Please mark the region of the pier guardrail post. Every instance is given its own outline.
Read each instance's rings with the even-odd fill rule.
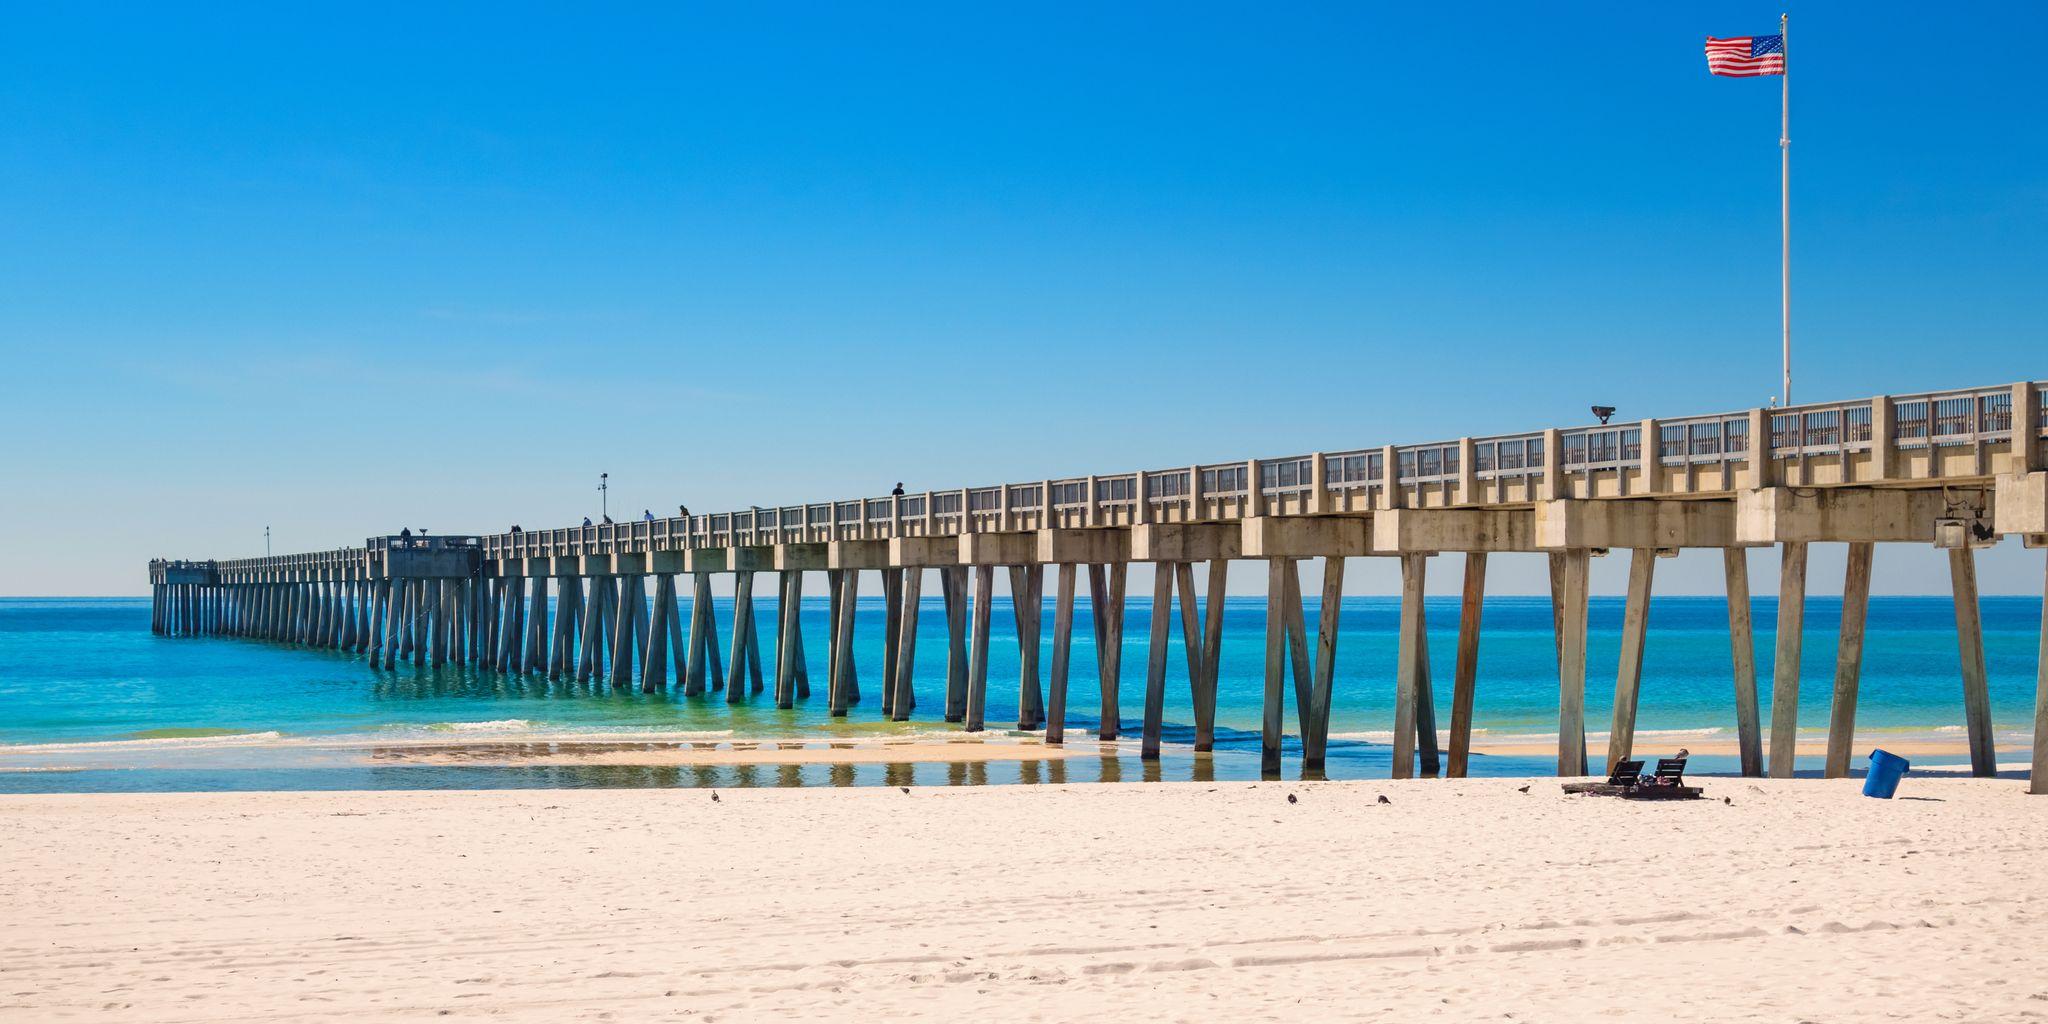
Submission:
[[[2023,381],[2014,385],[2011,401],[2011,436],[2009,470],[2014,475],[2040,470],[2042,466],[2039,454],[2041,426],[2041,405],[2035,386],[2032,382]]]

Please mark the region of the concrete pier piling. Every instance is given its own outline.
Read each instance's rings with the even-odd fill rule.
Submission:
[[[935,571],[946,657],[921,668],[944,697],[927,713],[972,732],[986,728],[995,576],[1005,574],[1018,646],[1017,728],[1066,742],[1076,606],[1083,567],[1100,702],[1098,738],[1119,739],[1125,586],[1132,563],[1153,567],[1139,759],[1156,762],[1170,721],[1187,715],[1198,756],[1214,749],[1227,574],[1233,559],[1267,563],[1261,770],[1281,771],[1290,699],[1303,774],[1316,778],[1327,760],[1334,683],[1392,686],[1393,775],[1466,775],[1484,683],[1479,653],[1489,558],[1542,556],[1550,572],[1558,688],[1558,774],[1591,773],[1584,726],[1590,558],[1626,550],[1630,564],[1606,763],[1633,755],[1656,559],[1689,547],[1720,550],[1726,586],[1735,726],[1743,774],[1791,775],[1795,764],[1807,548],[1814,543],[1846,543],[1850,556],[1823,767],[1830,777],[1850,772],[1873,551],[1878,544],[1929,544],[1948,551],[1956,615],[1961,702],[1975,773],[1995,770],[1974,551],[2011,534],[2048,547],[2048,387],[2026,383],[1312,454],[493,536],[372,537],[361,547],[256,559],[151,561],[150,631],[161,637],[242,637],[361,657],[375,668],[491,672],[690,697],[723,690],[730,705],[770,689],[781,710],[812,700],[802,623],[804,574],[825,573],[824,705],[837,718],[862,707],[855,626],[865,618],[880,629],[879,699],[866,707],[888,721],[911,721],[917,710],[919,608],[927,570]],[[1401,611],[1394,679],[1357,678],[1339,667],[1346,562],[1360,556],[1399,560]],[[1430,559],[1443,552],[1464,556],[1446,757],[1440,755],[1424,599]],[[1746,550],[1770,545],[1782,551],[1767,752],[1759,706]],[[765,672],[755,591],[761,572],[776,574],[773,672]],[[1176,631],[1189,684],[1186,704],[1169,698],[1167,668]],[[1300,564],[1320,558],[1322,585],[1311,637]],[[733,593],[730,647],[721,642],[712,581]],[[873,570],[880,587],[880,615],[859,613],[861,576]],[[2034,759],[2048,770],[2048,693],[2042,693]],[[1043,662],[1046,568],[1054,572],[1050,663]]]
[[[1106,741],[1117,739],[1121,726],[1120,682],[1127,564],[1119,562],[1104,566],[1090,564],[1090,576],[1093,640],[1098,668],[1098,685],[1100,696],[1098,739]]]
[[[1760,720],[1752,629],[1752,615],[1745,548],[1723,548],[1726,595],[1728,610],[1740,771],[1746,777],[1760,777],[1764,774]]]
[[[1854,741],[1854,728],[1865,633],[1874,545],[1866,542],[1849,544],[1837,654],[1837,660],[1824,773],[1827,778],[1847,777]]]

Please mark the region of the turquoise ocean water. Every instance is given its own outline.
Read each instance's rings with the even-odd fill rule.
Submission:
[[[767,693],[730,706],[721,692],[690,698],[447,668],[372,669],[361,656],[244,640],[155,637],[144,599],[0,599],[0,792],[158,790],[935,783],[1256,777],[1263,666],[1264,600],[1244,597],[1226,603],[1216,756],[1196,758],[1188,748],[1192,719],[1176,621],[1169,656],[1166,757],[1155,766],[1138,762],[1134,738],[1143,697],[1149,612],[1140,597],[1125,616],[1122,717],[1132,742],[1117,755],[1052,766],[1032,764],[678,768],[381,766],[316,742],[440,737],[503,740],[567,734],[682,736],[707,741],[883,736],[958,730],[941,721],[946,647],[943,611],[936,598],[922,606],[917,657],[917,711],[909,724],[879,721],[882,604],[862,601],[856,627],[863,701],[846,720],[827,717],[822,685],[794,710],[778,711]],[[1961,732],[1961,691],[1952,605],[1947,598],[1873,598],[1859,714],[1859,753],[1890,735]],[[1712,729],[1733,737],[1732,687],[1725,603],[1719,598],[1658,598],[1653,604],[1636,747],[1656,755],[1663,731]],[[1390,598],[1357,597],[1343,602],[1328,774],[1334,778],[1386,777],[1399,606]],[[1554,737],[1557,690],[1548,600],[1494,597],[1486,601],[1474,722],[1483,737]],[[1982,603],[1993,718],[2002,746],[2023,742],[2031,723],[2040,600],[1988,597]],[[1817,733],[1827,722],[1840,601],[1816,597],[1807,604],[1801,727]],[[1604,733],[1610,710],[1622,610],[1620,598],[1594,598],[1586,698],[1588,729]],[[1000,599],[994,611],[987,721],[998,732],[1016,721],[1018,663],[1011,611]],[[1093,735],[1100,704],[1086,602],[1077,610],[1068,720],[1072,735]],[[1438,719],[1447,728],[1458,602],[1450,598],[1428,602]],[[1769,723],[1775,601],[1756,600],[1756,653],[1764,722]],[[825,603],[807,599],[803,615],[812,678],[823,680]],[[1547,774],[1551,757],[1474,757],[1474,775]],[[1698,758],[1697,770],[1733,770],[1732,758]],[[764,634],[772,634],[773,602],[756,600]],[[720,638],[729,643],[730,601],[719,600]],[[773,672],[772,636],[764,636],[763,658]]]

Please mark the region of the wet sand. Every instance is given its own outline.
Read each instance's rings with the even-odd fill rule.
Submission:
[[[1095,752],[1039,743],[946,739],[881,741],[833,741],[635,742],[570,740],[484,743],[451,741],[377,745],[366,749],[372,761],[385,764],[525,766],[558,765],[700,766],[733,765],[964,763],[1066,759],[1077,756],[1094,756]]]

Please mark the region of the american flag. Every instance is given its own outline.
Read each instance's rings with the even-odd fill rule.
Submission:
[[[1710,72],[1715,75],[1731,77],[1753,77],[1785,74],[1784,40],[1782,34],[1750,37],[1722,38],[1707,37],[1705,44],[1705,52]]]

